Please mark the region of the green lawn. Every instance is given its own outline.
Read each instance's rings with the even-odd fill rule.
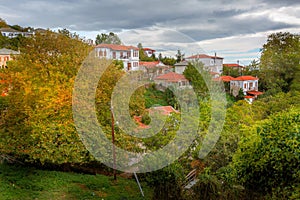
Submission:
[[[145,194],[145,198],[143,198],[134,179],[126,179],[119,177],[118,178],[117,182],[114,182],[112,177],[101,175],[88,175],[82,174],[40,170],[28,167],[16,166],[12,166],[4,164],[0,164],[0,200],[26,200],[33,199],[38,200],[49,199],[58,200],[62,199],[82,200],[98,199],[112,200],[143,199],[151,199],[152,191],[144,182],[142,186]]]

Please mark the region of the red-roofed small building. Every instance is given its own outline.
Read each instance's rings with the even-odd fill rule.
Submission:
[[[223,64],[223,68],[227,68],[236,69],[240,72],[245,69],[245,67],[235,63],[230,63],[228,64]]]
[[[172,67],[164,64],[160,61],[156,61],[148,62],[140,61],[139,64],[140,69],[144,71],[145,75],[149,80],[153,80],[158,76],[168,73],[171,71],[172,71]]]
[[[149,57],[153,56],[155,51],[155,50],[148,48],[143,48],[144,53]]]
[[[169,72],[169,73],[159,76],[154,79],[155,83],[159,86],[166,87],[164,88],[171,86],[179,87],[180,88],[191,87],[191,86],[189,82],[185,77],[184,75],[173,72]]]
[[[124,68],[126,71],[137,70],[139,69],[139,51],[138,47],[113,44],[100,44],[95,47],[96,56],[100,58],[112,59],[115,60],[122,60],[124,64]]]
[[[237,96],[241,88],[243,92],[245,96],[246,95],[248,91],[258,91],[258,81],[259,79],[255,77],[251,76],[240,76],[236,78],[234,78],[231,80],[230,81],[230,90],[233,95],[236,96]]]

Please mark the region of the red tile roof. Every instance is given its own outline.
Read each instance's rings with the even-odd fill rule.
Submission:
[[[155,50],[148,48],[143,48],[144,51],[150,51],[155,52]]]
[[[243,97],[249,99],[256,98],[254,96],[245,96]]]
[[[254,91],[248,91],[247,94],[258,96],[258,95],[262,95],[263,93],[264,92]]]
[[[178,113],[180,112],[176,110],[171,106],[161,106],[157,107],[154,107],[150,108],[149,112],[150,110],[150,112],[153,111],[159,111],[161,114],[166,115],[170,115],[168,114],[175,112],[173,113]]]
[[[236,78],[229,76],[222,76],[217,78],[216,78],[213,80],[218,81],[229,82],[234,79]]]
[[[134,116],[134,120],[136,121],[139,126],[139,128],[145,129],[150,127],[149,126],[142,123],[141,120],[142,122],[142,117],[140,116]]]
[[[207,58],[216,59],[214,58],[219,59],[224,59],[221,57],[215,56],[211,56],[204,54],[196,54],[198,55],[194,55],[187,58],[185,59],[196,59],[203,58]]]
[[[224,67],[233,67],[244,68],[244,67],[238,64],[223,64]]]
[[[231,80],[236,81],[241,81],[256,80],[260,80],[258,78],[251,76],[240,76]]]
[[[107,48],[118,51],[128,51],[132,49],[135,50],[140,50],[136,47],[132,46],[119,45],[115,44],[100,44],[95,47],[97,48]]]
[[[140,66],[144,66],[150,68],[156,67],[156,65],[158,65],[160,61],[156,61],[148,62],[140,61],[139,64]]]
[[[185,77],[184,75],[173,72],[169,72],[169,73],[156,77],[155,80],[164,80],[170,82],[186,81],[188,81]]]

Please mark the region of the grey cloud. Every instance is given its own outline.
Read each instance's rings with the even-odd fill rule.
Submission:
[[[106,1],[102,0],[98,1],[94,0],[65,0],[61,1],[55,0],[51,1],[39,0],[16,0],[2,3],[3,10],[13,12],[19,16],[6,19],[9,23],[25,26],[30,26],[48,28],[54,28],[58,27],[67,28],[77,31],[97,31],[101,30],[114,31],[143,28],[144,27],[159,26],[175,28],[197,40],[209,39],[213,38],[270,30],[275,30],[281,28],[291,27],[291,25],[275,22],[263,17],[255,19],[236,19],[233,17],[251,11],[269,9],[273,7],[277,7],[289,5],[299,5],[298,0],[285,1],[247,0],[241,1],[233,0],[214,0],[210,1],[196,0],[166,0],[162,1],[156,0],[149,1],[143,0],[138,1],[132,0],[114,0]]]

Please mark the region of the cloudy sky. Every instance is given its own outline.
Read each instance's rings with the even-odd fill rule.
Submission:
[[[186,56],[198,53],[216,54],[225,58],[224,63],[236,63],[238,59],[243,64],[248,64],[251,60],[259,58],[259,50],[266,41],[267,35],[274,32],[287,31],[294,33],[300,33],[300,0],[212,0],[208,1],[200,0],[120,0],[54,0],[50,1],[40,0],[19,0],[9,1],[0,0],[0,17],[6,20],[11,25],[17,24],[23,26],[29,26],[37,28],[49,28],[55,30],[59,28],[66,28],[78,33],[82,36],[93,39],[99,33],[112,31],[118,34],[124,44],[135,45],[140,42],[146,47],[150,47],[170,55],[179,48]]]

